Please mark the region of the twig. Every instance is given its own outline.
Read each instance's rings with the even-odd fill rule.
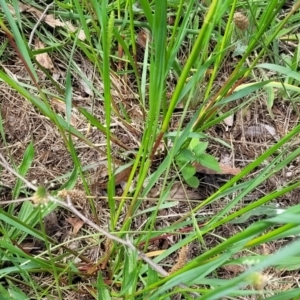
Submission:
[[[167,272],[149,258],[143,253],[134,247],[134,245],[128,240],[126,241],[118,237],[113,235],[102,228],[90,220],[74,207],[69,196],[67,196],[67,203],[57,199],[54,197],[49,195],[48,198],[52,201],[69,210],[79,217],[83,221],[90,226],[110,239],[123,245],[135,251],[137,251],[138,255],[156,271],[163,276],[168,276],[168,272]],[[19,178],[30,188],[35,191],[38,189],[33,184],[28,181],[11,168],[3,156],[0,153],[0,158],[2,161],[0,164],[9,171]]]
[[[0,165],[1,165],[10,172],[20,179],[30,188],[35,191],[37,190],[37,187],[36,187],[31,183],[24,178],[20,175],[13,169],[10,167],[8,163],[5,159],[2,154],[0,154],[0,158],[2,161],[1,163],[0,161]]]
[[[125,246],[132,250],[137,252],[138,256],[143,260],[154,270],[162,276],[166,277],[170,274],[161,267],[134,246],[128,238],[124,240],[110,233],[93,222],[85,216],[79,211],[75,208],[71,200],[69,195],[67,195],[67,202],[62,201],[52,196],[48,195],[48,199],[67,209],[77,215],[80,219],[93,228],[104,235],[108,238]],[[1,158],[0,165],[1,165],[13,174],[19,178],[30,188],[35,191],[37,191],[37,187],[36,187],[20,175],[13,169],[9,165],[5,159],[0,153],[0,160]],[[187,288],[186,284],[178,284],[178,286],[182,288]],[[195,293],[190,293],[195,296],[199,297],[199,294]]]
[[[168,276],[168,272],[167,272],[158,265],[155,263],[142,252],[137,249],[129,240],[129,239],[126,241],[114,235],[113,235],[90,220],[74,207],[68,194],[67,199],[67,203],[66,203],[55,198],[51,196],[47,197],[52,201],[53,201],[74,213],[76,215],[83,221],[90,226],[107,237],[108,238],[125,246],[129,248],[134,251],[137,251],[138,255],[146,262],[151,266],[151,268],[158,272],[160,275],[165,276],[163,277]]]
[[[32,43],[33,37],[36,30],[39,25],[44,18],[46,14],[49,9],[54,3],[55,2],[53,2],[46,6],[46,7],[44,11],[33,28],[29,38],[28,47],[30,48]]]

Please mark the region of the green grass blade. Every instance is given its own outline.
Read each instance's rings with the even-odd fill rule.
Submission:
[[[23,177],[25,177],[32,164],[34,157],[34,147],[32,143],[32,141],[27,147],[24,154],[22,161],[18,169],[18,173]],[[13,190],[13,194],[12,197],[13,199],[17,199],[20,193],[21,189],[22,183],[21,179],[18,178],[15,186]]]

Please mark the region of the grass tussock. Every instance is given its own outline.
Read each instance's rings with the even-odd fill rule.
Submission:
[[[43,3],[27,1],[0,1],[0,231],[0,292],[3,299],[271,299],[299,299],[299,248],[299,132],[299,2],[279,1],[187,1],[183,0],[171,1],[83,1]]]

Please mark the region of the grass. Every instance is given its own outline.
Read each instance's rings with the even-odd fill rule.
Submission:
[[[298,299],[300,294],[297,282],[299,265],[299,210],[298,139],[299,49],[297,28],[300,2],[290,5],[284,1],[160,1],[75,1],[69,2],[57,1],[47,6],[38,2],[0,1],[1,50],[0,171],[1,280],[0,287],[2,299]]]

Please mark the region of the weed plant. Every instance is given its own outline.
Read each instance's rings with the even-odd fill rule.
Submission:
[[[287,289],[281,286],[278,269],[295,270],[299,265],[299,220],[300,206],[296,203],[279,211],[270,204],[299,188],[299,179],[291,177],[282,184],[247,203],[243,200],[294,163],[300,153],[295,144],[300,128],[296,123],[241,169],[235,176],[229,177],[203,200],[195,202],[184,199],[170,199],[170,194],[178,182],[185,192],[188,186],[195,191],[204,187],[195,165],[222,172],[217,158],[209,147],[213,143],[226,150],[235,151],[231,143],[211,133],[213,129],[239,112],[246,110],[259,98],[272,118],[274,104],[280,97],[292,105],[294,113],[298,112],[297,101],[300,77],[297,71],[299,63],[299,0],[289,7],[287,1],[187,0],[127,0],[55,1],[46,7],[43,2],[27,0],[21,3],[17,1],[1,1],[0,25],[3,42],[0,74],[1,84],[30,104],[41,118],[47,119],[58,133],[71,160],[73,169],[60,175],[61,185],[57,188],[43,187],[26,180],[28,174],[35,166],[37,140],[33,138],[25,147],[21,160],[16,158],[9,145],[5,116],[1,109],[1,190],[5,185],[5,173],[15,174],[15,182],[0,209],[1,299],[115,299],[299,299],[300,289],[293,285]],[[43,220],[49,213],[69,210],[86,223],[79,233],[68,241],[59,241],[48,234]],[[105,159],[107,181],[103,200],[94,194],[89,174],[93,166],[86,165],[79,154],[81,146],[101,154]],[[70,193],[62,200],[62,191],[79,187],[88,200],[89,212],[76,208]],[[64,65],[65,79],[59,82],[39,57],[43,54]],[[91,95],[85,104],[74,100],[76,92],[75,80],[82,82]],[[168,225],[159,226],[160,215],[180,202],[175,216],[169,216]],[[26,71],[26,79],[10,71],[9,64],[21,64]],[[43,242],[39,250],[26,250],[25,243],[29,238]],[[87,133],[92,129],[100,133],[105,144],[98,145]],[[133,148],[113,129],[116,123],[130,142],[133,136],[135,143]],[[75,111],[87,127],[83,129],[71,122]],[[92,78],[83,72],[84,60],[93,66]],[[276,245],[272,253],[257,253],[256,248]],[[166,248],[155,242],[163,240],[164,235],[173,239]],[[224,271],[238,266],[243,270],[224,276]],[[53,99],[63,105],[63,113],[52,106]],[[92,260],[87,253],[92,249],[98,249],[98,255]],[[107,223],[103,225],[101,207],[106,210]],[[225,227],[233,231],[225,237],[221,233]],[[34,46],[37,39],[43,42],[43,48]],[[117,189],[122,181],[122,193],[117,195]],[[102,119],[95,113],[100,106]],[[127,101],[126,93],[134,95]],[[286,52],[283,45],[291,45]],[[100,81],[102,89],[94,83]],[[83,57],[82,65],[77,57]],[[191,250],[196,244],[198,251]]]

